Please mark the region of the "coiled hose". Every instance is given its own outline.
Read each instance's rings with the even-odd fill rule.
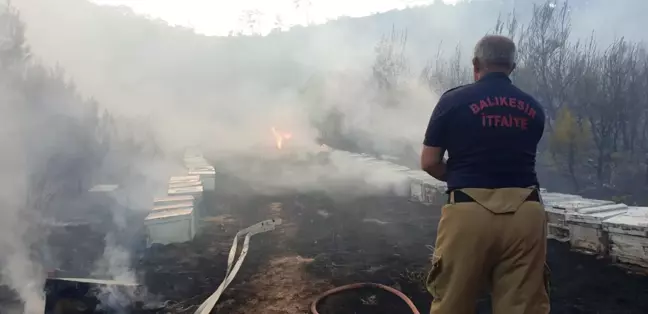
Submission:
[[[411,300],[401,292],[393,288],[381,284],[373,283],[356,283],[342,286],[329,290],[320,295],[315,299],[311,305],[311,314],[320,314],[317,310],[318,304],[327,297],[334,294],[344,291],[349,290],[364,288],[376,288],[385,290],[397,296],[405,302],[412,312],[414,314],[420,314],[420,313]]]

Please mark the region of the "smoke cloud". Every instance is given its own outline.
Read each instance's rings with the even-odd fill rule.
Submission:
[[[25,25],[26,43],[16,43],[15,21],[5,16],[2,22],[0,92],[0,146],[4,152],[0,156],[0,261],[3,282],[17,291],[33,314],[42,303],[42,284],[49,265],[32,253],[32,248],[41,246],[48,231],[40,222],[72,216],[70,202],[84,210],[84,195],[95,184],[118,184],[121,189],[108,197],[118,205],[110,206],[115,226],[94,272],[119,280],[134,280],[129,253],[135,235],[125,234],[130,215],[143,215],[151,206],[152,195],[164,194],[168,176],[184,173],[181,157],[184,148],[195,145],[216,162],[216,170],[235,174],[263,193],[323,191],[339,194],[367,195],[389,193],[404,194],[402,175],[358,163],[338,152],[328,153],[322,144],[341,150],[372,153],[415,168],[425,126],[440,92],[420,79],[423,66],[440,55],[452,55],[457,47],[469,52],[473,43],[486,32],[491,31],[499,14],[511,12],[513,1],[471,1],[452,6],[437,4],[429,8],[406,9],[364,19],[343,19],[323,25],[272,33],[267,36],[210,37],[138,16],[125,8],[101,7],[84,0],[13,0]],[[584,14],[574,11],[574,36],[588,37],[592,23],[611,11],[622,21],[601,34],[602,43],[620,33],[630,38],[647,39],[629,22],[643,4],[624,10],[608,1],[595,1]],[[272,128],[292,134],[278,150]],[[8,62],[13,53],[31,57]],[[531,9],[518,7],[522,19]],[[470,56],[465,55],[458,62],[465,65]],[[29,51],[20,50],[28,43]]]

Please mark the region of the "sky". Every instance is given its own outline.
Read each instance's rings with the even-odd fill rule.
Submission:
[[[245,33],[254,32],[264,34],[277,27],[285,29],[293,25],[313,23],[322,23],[341,16],[359,17],[390,10],[433,3],[435,0],[239,0],[235,1],[227,0],[89,0],[102,5],[125,5],[130,7],[137,13],[164,20],[173,25],[180,25],[194,28],[197,32],[209,35],[227,35],[233,32],[241,31]],[[451,5],[457,2],[466,0],[439,0]],[[251,20],[256,20],[256,23],[246,23]]]

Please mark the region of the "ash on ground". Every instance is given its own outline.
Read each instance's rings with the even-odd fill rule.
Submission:
[[[216,191],[205,196],[211,217],[203,222],[201,233],[190,243],[151,247],[138,264],[139,271],[145,274],[144,282],[151,291],[169,301],[167,311],[174,313],[191,313],[218,287],[225,275],[228,254],[234,234],[239,230],[266,219],[280,217],[285,223],[277,230],[253,237],[248,255],[238,275],[221,297],[214,312],[226,314],[253,313],[276,314],[308,313],[310,304],[320,293],[339,285],[360,282],[374,282],[396,287],[412,299],[421,312],[428,312],[431,298],[423,286],[441,209],[412,203],[398,196],[339,196],[329,192],[305,191],[258,194],[259,187],[236,177],[222,174]],[[552,287],[552,313],[648,313],[648,278],[627,273],[593,257],[571,252],[566,245],[550,241],[548,260],[553,272]],[[393,311],[406,312],[400,300],[376,291],[340,293],[322,303],[322,313],[376,313],[376,304],[389,304]],[[479,313],[490,313],[489,299],[485,297],[478,302]]]

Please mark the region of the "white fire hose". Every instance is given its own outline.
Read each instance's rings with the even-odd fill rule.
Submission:
[[[274,219],[270,220],[266,220],[239,231],[234,238],[232,246],[229,252],[227,269],[225,278],[214,293],[202,303],[194,313],[195,314],[209,314],[213,309],[223,292],[232,281],[238,272],[247,254],[249,248],[249,244],[251,236],[273,230],[282,223],[282,219]],[[245,236],[243,247],[240,254],[233,267],[234,259],[237,248],[238,240],[240,236]]]

